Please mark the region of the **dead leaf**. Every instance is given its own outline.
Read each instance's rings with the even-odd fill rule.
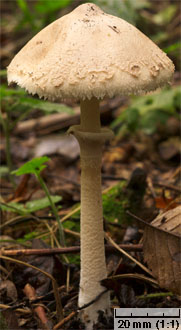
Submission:
[[[168,210],[176,208],[178,205],[179,204],[175,202],[173,198],[168,198],[164,196],[162,197],[157,197],[155,198],[156,206],[157,209],[164,209]]]
[[[159,144],[159,152],[163,160],[169,160],[176,156],[179,156],[180,154],[180,141],[179,137],[173,137],[169,139],[168,140],[163,142]]]
[[[4,303],[12,301],[15,302],[17,300],[17,296],[18,297],[16,288],[13,282],[9,280],[5,280],[1,282],[0,283],[0,294],[1,298]]]
[[[13,196],[11,198],[10,197],[8,201],[12,201],[16,202],[21,201],[23,200],[27,192],[28,183],[31,176],[29,175],[31,174],[27,174],[23,175],[15,191]]]
[[[152,223],[147,225],[145,228],[143,239],[143,243],[144,259],[147,262],[148,266],[152,271],[153,275],[157,280],[160,286],[165,289],[172,291],[172,292],[181,295],[181,259],[180,261],[181,252],[180,248],[181,244],[181,206],[176,207],[176,208],[158,216]]]
[[[50,155],[57,154],[62,155],[66,160],[71,162],[77,159],[80,153],[80,149],[78,144],[76,140],[73,136],[67,135],[63,136],[51,135],[53,136],[44,137],[40,139],[35,148],[34,157],[39,157],[45,155],[52,156]]]
[[[110,151],[105,152],[104,155],[104,161],[107,162],[113,163],[114,162],[122,162],[127,161],[128,157],[129,158],[133,151],[133,147],[131,145],[127,144],[126,144],[121,147],[113,147],[108,150]]]

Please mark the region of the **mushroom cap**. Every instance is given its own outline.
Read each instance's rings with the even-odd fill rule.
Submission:
[[[111,97],[115,95],[120,95],[139,94],[154,90],[166,83],[170,83],[174,70],[174,66],[172,62],[163,51],[158,48],[153,42],[136,28],[122,19],[105,13],[97,6],[91,3],[87,3],[79,6],[70,13],[53,22],[41,31],[26,44],[14,58],[8,67],[8,83],[15,82],[29,92],[51,100],[74,97],[80,99],[96,97],[101,99],[106,96]]]

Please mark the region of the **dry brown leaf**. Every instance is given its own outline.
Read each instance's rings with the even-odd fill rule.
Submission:
[[[180,143],[180,139],[179,136],[177,137],[172,137],[165,141],[159,144],[158,149],[159,147],[159,152],[163,160],[169,160],[176,156],[180,157],[179,156],[181,151]]]
[[[0,290],[1,300],[5,303],[6,303],[8,299],[8,302],[11,301],[15,302],[16,301],[18,297],[17,290],[14,283],[12,281],[8,280],[5,280],[0,282]]]
[[[144,258],[153,274],[153,275],[157,280],[160,286],[161,287],[180,295],[181,293],[181,206],[179,206],[159,216],[151,222],[153,223],[146,225],[143,238],[143,244]]]
[[[164,209],[162,210],[166,209],[167,211],[175,208],[179,205],[178,204],[173,198],[167,198],[164,196],[162,197],[157,197],[155,198],[156,206],[157,209]]]
[[[70,162],[75,161],[78,157],[80,153],[80,149],[79,145],[74,137],[70,135],[61,136],[53,135],[46,137],[44,137],[38,140],[35,148],[34,155],[36,157],[40,157],[44,155],[50,156],[54,154],[58,154],[63,156],[67,159],[65,160]]]

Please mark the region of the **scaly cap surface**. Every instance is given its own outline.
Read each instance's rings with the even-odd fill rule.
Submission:
[[[96,98],[111,97],[118,94],[120,95],[139,94],[154,90],[163,85],[170,82],[174,71],[174,66],[172,62],[163,51],[158,48],[153,42],[137,29],[133,26],[120,18],[105,13],[96,5],[89,3],[81,5],[71,12],[50,24],[29,41],[13,59],[8,68],[8,83],[15,82],[29,92],[51,100],[73,97],[81,99],[96,97]]]

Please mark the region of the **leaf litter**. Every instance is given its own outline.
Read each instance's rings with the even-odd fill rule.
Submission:
[[[159,215],[155,220],[151,222],[151,226],[146,226],[144,231],[143,240],[143,244],[144,260],[146,261],[154,276],[158,281],[159,285],[163,288],[171,291],[179,295],[181,294],[181,253],[180,249],[181,245],[181,205],[175,208],[164,213]]]
[[[163,197],[163,192],[168,200],[175,201],[179,193],[169,188],[169,184],[177,187],[179,173],[174,176],[174,172],[168,174],[170,182],[165,175],[171,170],[170,165],[163,164],[159,169],[147,162],[143,168],[137,160],[135,152],[122,162],[112,159],[103,164],[104,173],[103,178],[103,187],[108,189],[103,198],[105,225],[106,231],[119,243],[123,243],[128,226],[133,224],[131,217],[126,214],[127,209],[145,220],[153,220],[159,211],[155,206],[156,198]],[[178,300],[174,294],[175,290],[164,284],[152,271],[152,268],[147,261],[147,266],[155,277],[156,281],[137,266],[133,261],[129,262],[127,258],[108,251],[109,260],[115,260],[116,278],[110,273],[109,282],[102,282],[112,293],[113,305],[124,307],[132,306],[137,307],[143,306],[147,307],[160,304],[165,307],[178,306]],[[60,294],[64,311],[65,329],[78,328],[80,324],[77,320],[77,299],[79,280],[79,261],[75,255],[67,254],[69,265],[57,254],[52,266],[52,255],[50,259],[32,256],[28,261],[40,268],[42,267],[55,276],[59,289],[64,284],[64,289]],[[73,162],[63,163],[59,166],[58,156],[54,155],[54,161],[50,160],[47,168],[43,170],[43,175],[52,194],[57,193],[57,189],[60,183],[61,191],[66,190],[67,182],[59,178],[66,178],[69,172],[69,183],[70,195],[62,195],[60,214],[62,218],[65,218],[64,229],[71,228],[72,232],[79,233],[79,204],[74,206],[72,201],[75,187],[73,181],[79,183],[80,173],[79,159],[75,159]],[[42,296],[41,302],[46,306],[45,313],[47,318],[58,325],[53,313],[57,307],[53,295],[47,296],[52,290],[51,281],[28,268],[21,269],[17,264],[12,274],[18,293],[18,302],[24,301],[25,306],[29,306],[22,289],[28,282],[36,291],[37,297]],[[38,235],[40,242],[47,242],[49,248],[58,246],[54,236],[57,227],[51,213],[47,209],[32,212],[32,218],[21,224],[15,224],[17,238],[25,238],[24,242],[32,244],[32,238],[27,236],[26,228]],[[35,196],[28,193],[34,190],[34,181],[31,176],[19,194],[26,202],[26,193],[30,194],[30,203]],[[29,327],[36,328],[37,324],[34,317],[25,318],[24,314],[19,313],[17,319],[19,324],[23,324],[23,328]],[[128,235],[126,243],[138,244],[143,232],[143,228],[134,223],[137,229],[138,235]],[[69,246],[79,246],[79,237],[66,232],[66,238]],[[129,253],[142,264],[146,266],[143,258],[145,253],[133,251]],[[70,281],[69,292],[66,288],[68,267],[70,271]],[[4,233],[13,234],[12,227],[4,226]],[[148,183],[148,173],[152,183],[154,194],[150,190]],[[3,217],[8,214],[12,219],[11,212],[3,211]],[[160,182],[161,186],[155,186],[154,182]],[[14,274],[20,274],[19,282]],[[167,290],[168,295],[161,296],[164,291]],[[100,316],[100,325],[104,322]],[[109,152],[109,145],[104,151]],[[44,226],[47,220],[49,227]],[[52,178],[52,168],[55,172]],[[26,189],[25,196],[22,190]],[[120,180],[119,175],[125,180]],[[12,307],[6,302],[6,306]],[[118,143],[122,146],[122,141]],[[34,215],[37,220],[33,220]]]

